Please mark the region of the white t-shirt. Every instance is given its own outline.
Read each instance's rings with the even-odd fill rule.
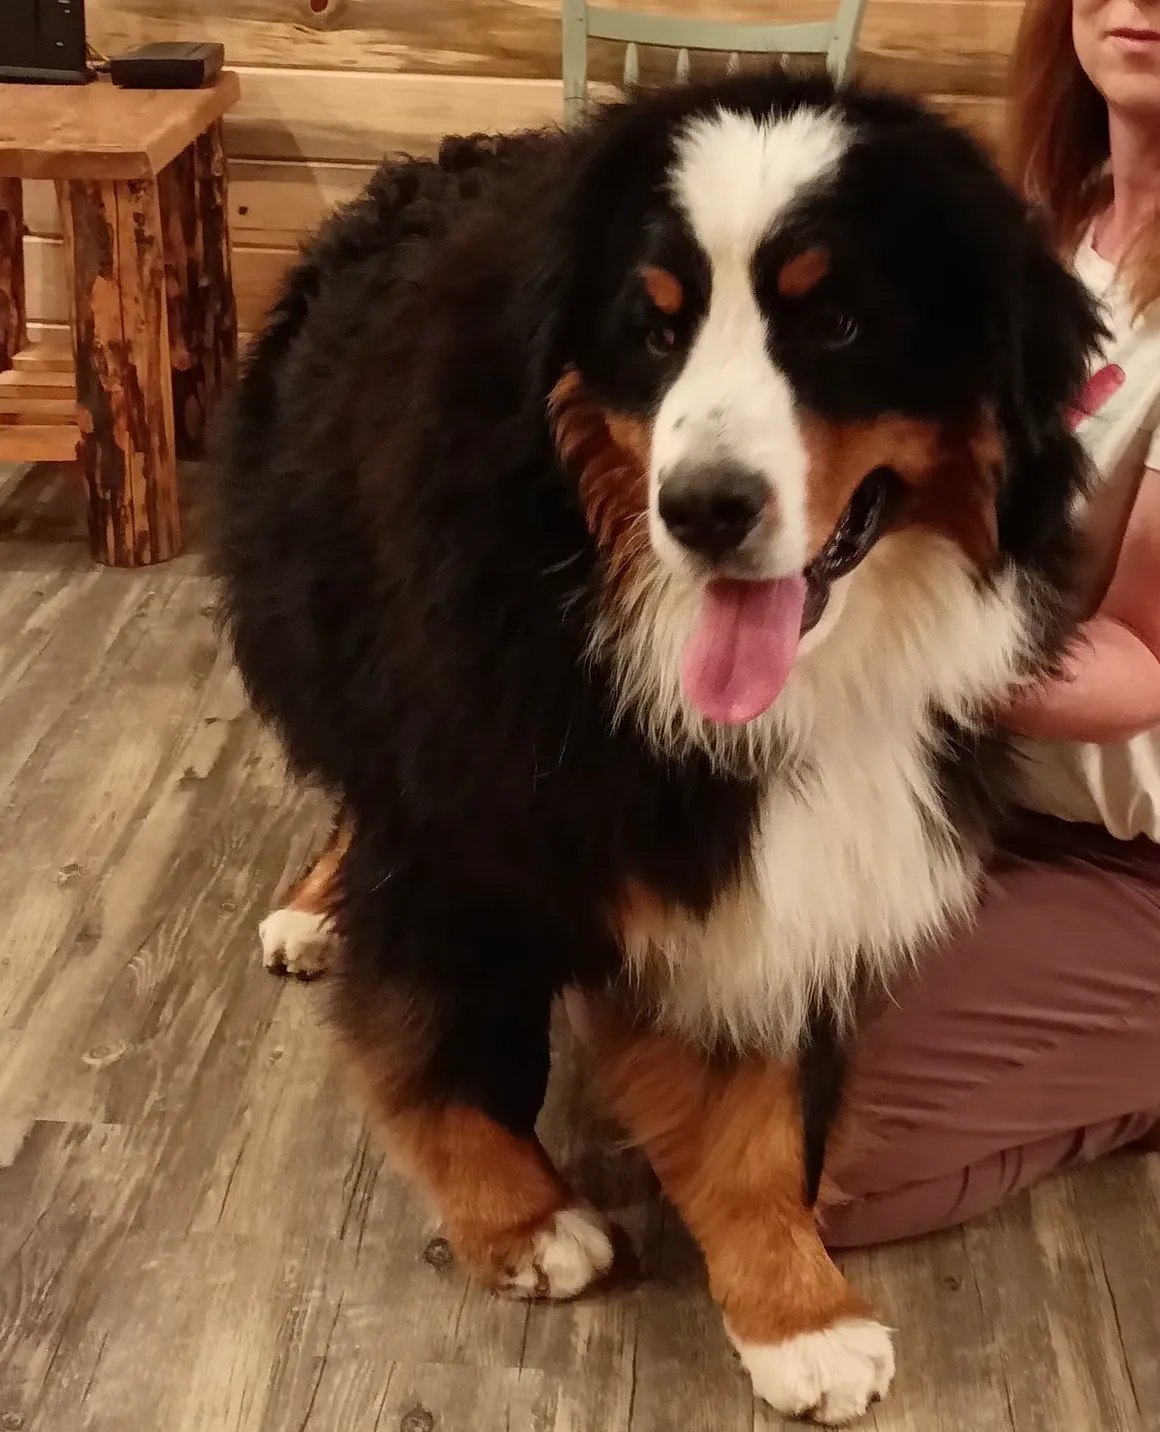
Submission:
[[[1087,448],[1103,482],[1115,482],[1145,467],[1160,469],[1160,304],[1141,319],[1134,319],[1130,296],[1118,281],[1114,266],[1096,253],[1088,238],[1076,253],[1075,270],[1103,304],[1112,336],[1105,342],[1081,401],[1082,418],[1075,429]],[[1160,727],[1127,741],[1107,744],[1037,741],[1022,742],[1028,765],[1023,803],[1031,809],[1073,821],[1101,824],[1121,840],[1144,836],[1160,842]]]

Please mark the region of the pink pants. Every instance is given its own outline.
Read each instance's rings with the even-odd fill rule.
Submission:
[[[848,1247],[896,1240],[962,1223],[1048,1175],[1130,1146],[1160,1146],[1160,846],[1148,841],[1117,842],[1103,830],[1028,817],[996,863],[976,925],[927,954],[914,975],[862,1027],[846,1096],[861,1150],[837,1176],[848,1202],[826,1211],[822,1230],[831,1247]]]

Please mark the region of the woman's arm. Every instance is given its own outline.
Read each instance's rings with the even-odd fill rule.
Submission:
[[[1104,742],[1127,739],[1160,725],[1160,470],[1146,469],[1128,523],[1115,573],[1099,612],[1082,627],[1063,676],[1044,685],[1029,688],[1007,713],[1006,724],[1017,733],[1041,739]]]

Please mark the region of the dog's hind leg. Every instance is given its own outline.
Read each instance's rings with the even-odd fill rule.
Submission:
[[[895,1367],[891,1333],[873,1317],[829,1257],[807,1202],[797,1071],[755,1061],[716,1065],[700,1051],[676,1039],[632,1024],[608,1004],[588,1004],[583,1041],[607,1100],[636,1142],[647,1152],[660,1181],[705,1254],[712,1293],[724,1313],[726,1329],[760,1396],[785,1416],[809,1415],[824,1424],[842,1424],[859,1416],[889,1388]]]
[[[349,819],[341,812],[335,823],[328,845],[289,892],[283,903],[263,919],[258,928],[264,966],[270,970],[309,979],[326,974],[331,964],[335,942],[332,914],[337,870],[351,837]]]

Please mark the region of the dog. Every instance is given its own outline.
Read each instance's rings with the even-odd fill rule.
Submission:
[[[1095,306],[977,144],[914,101],[776,74],[632,94],[565,130],[448,141],[438,159],[391,160],[301,255],[250,354],[225,429],[214,553],[226,629],[255,709],[278,731],[293,768],[332,791],[341,812],[334,843],[290,902],[262,926],[267,959],[307,974],[334,964],[334,1030],[395,1155],[433,1198],[460,1260],[512,1297],[574,1298],[613,1264],[608,1225],[570,1191],[534,1134],[549,1072],[549,1013],[562,990],[585,992],[588,1053],[599,1085],[699,1242],[728,1332],[759,1394],[779,1412],[844,1423],[888,1390],[895,1366],[892,1338],[826,1255],[815,1216],[827,1133],[840,1106],[841,1059],[861,996],[972,909],[995,828],[1012,800],[1019,771],[994,714],[1018,688],[1056,670],[1076,620],[1077,509],[1088,467],[1066,418],[1101,330]]]

